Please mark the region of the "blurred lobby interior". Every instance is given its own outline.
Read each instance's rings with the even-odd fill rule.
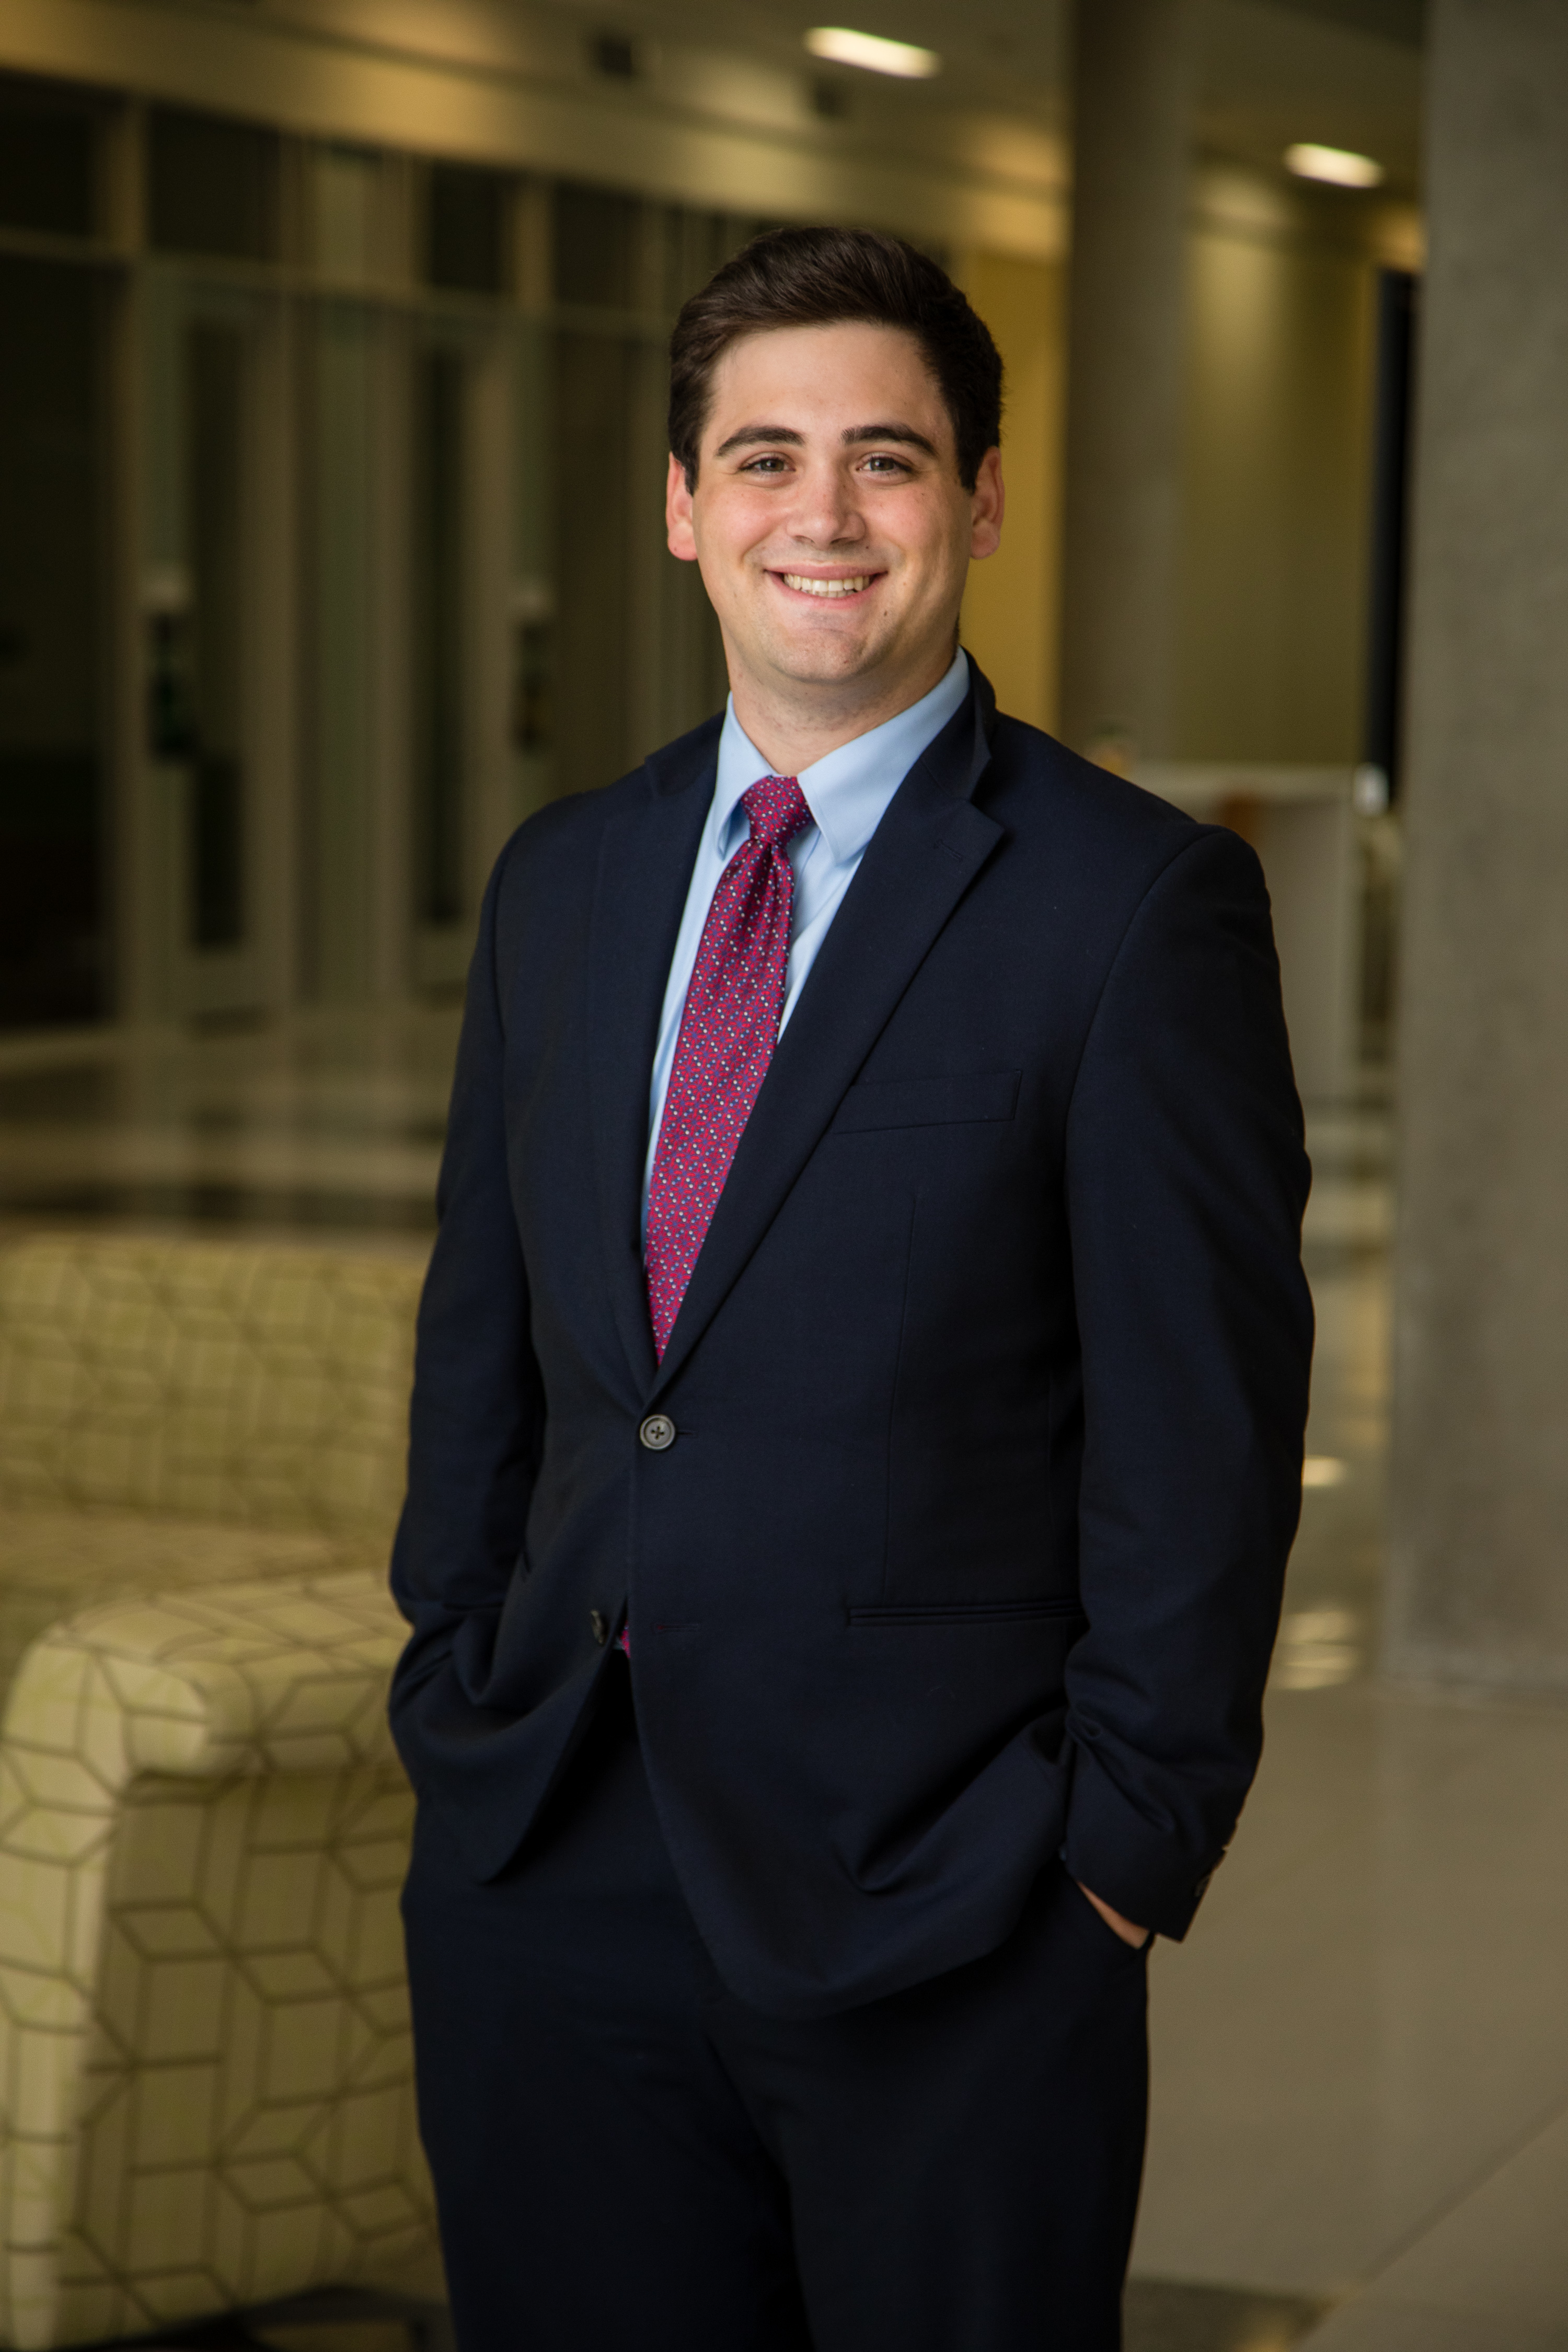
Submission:
[[[963,636],[1008,709],[1256,845],[1268,877],[1316,1180],[1304,1237],[1321,1335],[1305,1486],[1257,1791],[1190,1937],[1153,1960],[1153,2124],[1126,2326],[1131,2352],[1568,2352],[1568,10],[1562,0],[875,0],[855,9],[884,51],[806,39],[809,12],[767,0],[0,0],[0,1255],[44,1234],[297,1244],[416,1269],[426,1255],[465,965],[487,870],[512,827],[554,795],[598,786],[721,704],[724,665],[697,576],[662,544],[664,351],[675,309],[757,226],[830,217],[890,227],[941,256],[993,327],[1008,367],[1006,542],[972,578]],[[384,2275],[317,2263],[314,2302],[149,2334],[148,2341],[378,2352],[440,2335],[370,2289],[440,2294],[433,2260],[405,2246]],[[0,2343],[79,2342],[5,2318],[22,2207],[0,2179]]]

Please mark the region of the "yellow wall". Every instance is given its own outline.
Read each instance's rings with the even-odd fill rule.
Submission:
[[[1188,249],[1188,326],[1181,522],[1175,592],[1175,758],[1335,764],[1360,757],[1370,512],[1375,258],[1310,200],[1249,186],[1242,176],[1211,169]]]
[[[1418,225],[1407,207],[1378,208],[1282,184],[1270,176],[1211,163],[1198,172],[1187,250],[1188,309],[1180,525],[1175,583],[1173,759],[1200,761],[1351,762],[1360,755],[1370,513],[1373,314],[1377,265],[1420,268]],[[1001,346],[1009,379],[1003,450],[1009,506],[1002,551],[973,571],[963,614],[963,636],[995,685],[1003,708],[1047,729],[1057,721],[1068,262],[973,251],[957,273]]]
[[[1057,712],[1065,270],[1060,261],[1039,262],[991,253],[972,254],[961,273],[965,290],[994,335],[1007,372],[1003,454],[1007,499],[1003,543],[996,556],[973,567],[963,615],[963,637],[994,686],[1002,709],[1038,726],[1053,728]]]

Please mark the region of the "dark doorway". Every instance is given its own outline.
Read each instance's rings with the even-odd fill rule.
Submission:
[[[108,1011],[103,711],[102,581],[106,541],[103,390],[106,289],[98,273],[86,268],[8,257],[0,258],[0,1026],[11,1028],[94,1020]]]
[[[1400,856],[1397,824],[1385,814],[1399,802],[1403,757],[1407,561],[1419,280],[1409,273],[1387,270],[1379,278],[1365,709],[1362,767],[1357,781],[1357,806],[1368,821],[1361,829],[1362,874],[1361,1054],[1365,1067],[1388,1067],[1395,1026]]]
[[[247,930],[246,809],[243,613],[245,564],[243,496],[247,341],[241,327],[205,318],[191,325],[186,348],[188,529],[195,608],[194,653],[195,743],[191,782],[189,941],[199,950],[241,946]]]
[[[416,919],[425,925],[447,928],[465,914],[466,800],[465,646],[468,555],[467,541],[467,368],[460,352],[435,346],[420,353],[416,386],[414,551],[415,877]]]
[[[1363,761],[1383,773],[1389,799],[1397,797],[1401,753],[1408,507],[1418,280],[1408,273],[1385,269],[1379,278],[1371,559]]]

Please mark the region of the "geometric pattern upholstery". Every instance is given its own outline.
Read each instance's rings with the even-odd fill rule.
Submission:
[[[384,1548],[342,1541],[311,1531],[282,1530],[96,1509],[16,1510],[0,1507],[0,1704],[26,1647],[66,1615],[125,1592],[157,1592],[251,1580],[266,1576],[298,1578],[352,1565],[384,1565]]]
[[[0,2341],[39,2348],[136,2332],[321,2285],[371,2279],[433,2245],[433,2203],[415,2127],[398,1900],[413,1801],[388,1740],[386,1680],[405,1634],[377,1568],[113,1601],[85,1612],[37,1642],[14,1679],[0,1749]]]
[[[0,1737],[0,2344],[43,2347],[135,2333],[305,2291],[372,2280],[435,2247],[432,2198],[416,2129],[398,1893],[405,1867],[413,1801],[384,1725],[386,1682],[407,1631],[387,1598],[384,1562],[403,1490],[418,1268],[362,1255],[268,1244],[46,1234],[0,1248],[0,1697],[8,1691]]]
[[[415,1314],[421,1280],[418,1267],[342,1253],[236,1243],[41,1234],[0,1250],[0,1502],[14,1507],[95,1507],[316,1531],[377,1541],[389,1540],[403,1492]]]

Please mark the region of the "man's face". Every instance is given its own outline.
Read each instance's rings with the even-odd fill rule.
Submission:
[[[927,691],[950,662],[968,563],[997,546],[1003,500],[997,452],[990,451],[972,493],[959,480],[952,421],[917,342],[903,331],[873,324],[847,323],[759,332],[731,345],[717,364],[694,491],[671,458],[667,516],[671,552],[697,562],[722,628],[733,685],[746,680],[761,690],[858,689],[869,698]]]

